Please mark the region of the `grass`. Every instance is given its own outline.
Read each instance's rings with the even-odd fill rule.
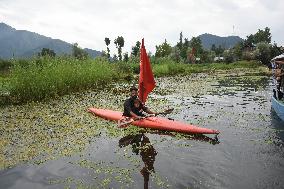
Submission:
[[[58,57],[54,58],[48,57],[38,57],[24,60],[14,60],[9,62],[5,61],[5,65],[9,65],[9,73],[0,75],[0,104],[11,104],[21,103],[29,101],[38,101],[88,89],[104,85],[112,81],[120,79],[126,79],[131,80],[135,74],[139,74],[139,60],[135,59],[129,62],[110,63],[106,60],[102,58],[84,60],[80,60],[70,57]],[[202,64],[189,64],[177,63],[170,59],[164,58],[158,58],[154,59],[151,59],[153,72],[156,77],[171,75],[196,73],[203,72],[213,72],[217,70],[227,70],[239,68],[248,68],[257,69],[262,73],[260,68],[264,68],[262,65],[255,61],[241,61],[229,64],[222,63]]]
[[[13,103],[24,102],[32,100],[33,101],[37,101],[70,93],[76,91],[84,90],[92,87],[96,85],[102,85],[120,77],[122,77],[123,73],[118,71],[117,66],[110,64],[106,61],[97,59],[98,60],[87,60],[81,61],[71,58],[64,58],[60,57],[56,58],[43,57],[43,58],[32,59],[27,61],[15,61],[11,75],[10,74],[8,83],[9,87],[9,100]]]

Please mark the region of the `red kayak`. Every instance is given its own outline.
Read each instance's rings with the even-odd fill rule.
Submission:
[[[154,129],[161,130],[173,131],[185,133],[198,134],[219,134],[218,130],[209,129],[205,128],[200,128],[200,127],[184,123],[183,123],[179,121],[170,120],[165,118],[159,117],[148,117],[146,118],[141,120],[137,120],[131,123],[132,124],[139,127]],[[97,116],[104,118],[104,119],[118,121],[125,117],[122,114],[122,112],[104,109],[89,108],[88,111],[92,113]]]

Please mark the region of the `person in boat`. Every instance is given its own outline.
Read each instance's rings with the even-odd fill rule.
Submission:
[[[284,87],[284,72],[282,68],[284,64],[284,61],[280,61],[279,60],[275,61],[276,65],[275,74],[275,78],[277,82],[277,86],[278,100],[281,100],[283,97],[283,91],[282,91]],[[274,91],[274,95],[276,98],[276,91]]]
[[[136,119],[140,119],[143,117],[145,117],[145,114],[142,114],[145,112],[149,114],[155,114],[157,113],[152,111],[144,105],[138,97],[138,89],[135,87],[131,87],[130,90],[131,95],[124,103],[124,111],[123,116],[130,117],[132,117]]]

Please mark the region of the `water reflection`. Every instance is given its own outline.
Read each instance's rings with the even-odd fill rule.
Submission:
[[[156,158],[155,158],[158,153],[157,152],[151,143],[149,138],[144,134],[146,133],[138,133],[140,134],[133,135],[129,135],[124,137],[119,140],[119,147],[122,148],[131,145],[132,149],[132,152],[137,155],[140,155],[143,162],[144,162],[144,166],[143,167],[140,171],[144,179],[144,189],[147,189],[149,186],[149,181],[151,173],[155,173],[154,164]],[[220,143],[217,137],[213,138],[200,134],[196,134],[192,135],[185,134],[181,137],[186,140],[196,140],[200,141],[207,142],[213,145],[218,144]],[[168,132],[155,131],[151,131],[150,130],[151,134],[165,135],[174,137],[176,136],[172,133]]]
[[[216,136],[213,138],[207,136],[203,134],[187,134],[179,133],[180,137],[186,140],[193,140],[207,142],[213,145],[221,143],[220,142],[218,138],[218,135],[214,135]],[[154,134],[168,136],[176,137],[176,134],[178,133],[166,131],[152,130],[147,132]]]
[[[130,145],[132,146],[132,150],[136,155],[140,154],[141,157],[143,162],[144,162],[144,166],[140,171],[144,179],[144,189],[148,189],[150,174],[155,172],[154,167],[155,157],[157,153],[153,146],[150,142],[149,138],[143,133],[141,134],[133,135],[129,135],[124,137],[119,140],[119,147],[121,148]]]

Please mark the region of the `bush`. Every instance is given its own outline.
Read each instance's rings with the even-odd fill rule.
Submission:
[[[255,56],[256,56],[255,52],[248,51],[244,51],[242,54],[242,59],[245,60],[249,61],[254,60],[255,60]]]
[[[4,71],[9,70],[12,66],[13,65],[12,61],[8,60],[4,60],[0,59],[0,71]]]
[[[223,54],[224,56],[224,61],[227,63],[232,63],[234,60],[234,54],[232,50],[226,50],[226,52],[225,50]]]

